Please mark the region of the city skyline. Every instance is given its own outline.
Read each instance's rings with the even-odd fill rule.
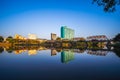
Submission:
[[[69,26],[69,28],[71,28],[75,30],[75,37],[85,37],[95,35],[105,35],[109,38],[113,38],[116,34],[120,32],[120,25],[119,21],[120,21],[119,11],[117,8],[117,11],[113,13],[105,13],[102,9],[102,8],[92,4],[92,1],[88,0],[85,0],[84,2],[80,0],[70,0],[68,3],[68,0],[30,0],[29,2],[26,0],[5,0],[0,2],[0,12],[1,10],[0,17],[0,35],[6,37],[10,35],[10,36],[14,36],[15,34],[19,34],[24,36],[26,37],[29,33],[34,34],[35,34],[40,38],[50,39],[50,34],[52,33],[56,33],[59,37],[60,35],[60,30],[61,26]],[[118,8],[120,7],[115,7]]]

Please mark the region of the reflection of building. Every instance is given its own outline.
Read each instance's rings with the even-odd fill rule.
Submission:
[[[66,63],[74,59],[74,52],[70,50],[68,51],[62,51],[61,54],[61,61],[62,63]]]
[[[51,49],[51,56],[53,56],[57,54],[57,51],[55,49]]]
[[[26,51],[27,50],[15,50],[14,53],[16,54],[20,54]]]
[[[51,34],[51,40],[56,40],[57,36],[56,34],[52,33]]]
[[[108,51],[99,50],[95,51],[91,50],[88,50],[87,53],[88,54],[101,56],[106,56],[108,52]]]
[[[37,39],[37,36],[34,34],[28,34],[28,39]]]
[[[73,39],[74,37],[74,30],[71,29],[66,27],[67,26],[62,26],[61,29],[61,38],[66,39]]]
[[[87,39],[88,41],[93,40],[107,40],[108,38],[104,35],[98,35],[96,36],[91,36],[87,37]]]
[[[74,52],[79,53],[84,53],[85,49],[74,49]]]
[[[38,50],[47,50],[47,48],[43,47],[39,47]]]
[[[36,55],[37,54],[37,50],[28,50],[28,55]]]
[[[75,41],[80,41],[78,40],[85,41],[85,38],[81,37],[76,37],[72,39]]]

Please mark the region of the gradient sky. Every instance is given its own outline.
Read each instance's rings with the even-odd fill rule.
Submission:
[[[113,13],[106,13],[103,11],[103,7],[100,7],[92,4],[92,0],[0,0],[0,35],[6,37],[10,35],[13,36],[16,34],[24,35],[26,38],[29,33],[35,34],[40,38],[45,38],[50,39],[50,33],[56,33],[59,37],[60,35],[60,30],[61,26],[65,26],[64,25],[75,30],[75,37],[85,37],[95,35],[105,35],[109,37],[107,38],[111,38],[113,37],[118,33],[120,32],[120,6],[116,7],[117,9],[117,11]]]

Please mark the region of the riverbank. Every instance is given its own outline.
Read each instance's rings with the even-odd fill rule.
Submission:
[[[0,47],[7,47],[11,46],[11,43],[0,43]]]

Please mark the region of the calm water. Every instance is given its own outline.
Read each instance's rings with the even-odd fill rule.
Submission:
[[[57,52],[57,51],[53,49],[54,50],[34,50],[14,51],[10,53],[9,53],[6,51],[0,53],[0,80],[99,80],[97,79],[104,80],[120,80],[120,57],[117,56],[114,52],[110,51],[105,51],[97,50],[99,51],[85,50],[76,50],[78,49],[70,50],[62,50],[61,52]]]

